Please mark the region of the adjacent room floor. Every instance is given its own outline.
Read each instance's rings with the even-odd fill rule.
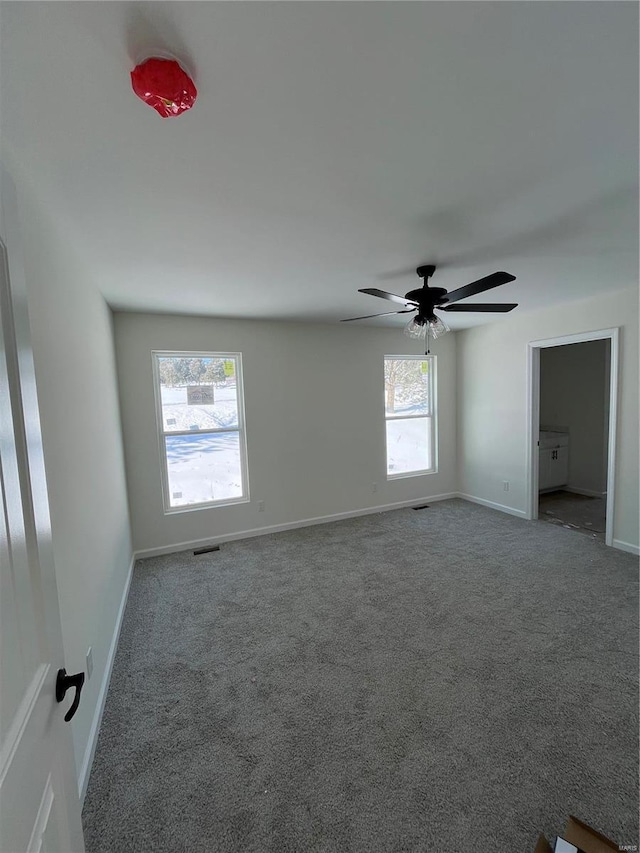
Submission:
[[[539,519],[570,528],[603,542],[605,541],[606,518],[606,498],[586,496],[563,490],[539,495]]]
[[[637,708],[638,634],[637,559],[561,526],[525,521],[457,499],[416,511],[405,509],[230,543],[214,553],[197,557],[187,552],[137,562],[83,815],[88,853],[150,851],[216,853],[325,853],[533,851],[538,833],[555,836],[572,813],[621,844],[638,844]]]

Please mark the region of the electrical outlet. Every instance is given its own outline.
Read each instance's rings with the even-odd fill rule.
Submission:
[[[258,510],[259,512],[263,512],[265,509],[265,501],[263,500],[259,500],[258,503]]]
[[[93,666],[92,647],[89,648],[86,654],[86,661],[87,679],[90,680],[93,670]]]
[[[377,492],[377,484],[378,483],[374,482],[372,484],[372,492],[375,493]]]
[[[506,492],[508,492],[510,487],[510,485],[509,481],[503,481],[503,490]]]

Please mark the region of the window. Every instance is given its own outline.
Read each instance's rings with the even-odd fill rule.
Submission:
[[[387,475],[389,479],[436,472],[435,381],[435,356],[386,356],[384,360]]]
[[[240,353],[175,353],[153,352],[153,361],[160,446],[163,462],[163,483],[164,505],[167,512],[248,501],[241,359]]]

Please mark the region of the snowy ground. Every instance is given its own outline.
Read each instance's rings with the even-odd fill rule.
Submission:
[[[187,387],[168,388],[163,386],[161,389],[164,430],[168,432],[174,432],[190,430],[213,429],[237,426],[237,393],[235,385],[220,387],[214,387],[214,403],[210,405],[189,405],[187,401]]]
[[[240,437],[236,430],[214,434],[170,435],[165,436],[168,467],[170,505],[174,507],[242,497],[242,472],[240,454]],[[162,386],[162,412],[164,429],[166,433],[208,429],[219,429],[238,426],[238,410],[236,389],[235,385],[214,388],[214,403],[210,405],[188,405],[186,387],[168,388]]]
[[[238,432],[209,435],[166,436],[170,501],[171,507],[242,497],[242,482],[239,437]]]
[[[421,470],[429,470],[433,464],[431,456],[431,426],[432,422],[430,418],[418,418],[414,419],[386,420],[387,458],[387,475],[393,475]]]

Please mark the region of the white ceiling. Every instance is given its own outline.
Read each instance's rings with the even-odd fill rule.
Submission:
[[[475,300],[518,301],[522,311],[633,285],[638,273],[638,4],[610,2],[446,2],[131,3],[3,2],[2,7],[2,131],[5,150],[33,182],[39,196],[88,265],[109,303],[119,309],[324,321],[393,309],[390,303],[357,293],[358,287],[379,287],[402,294],[420,283],[411,270],[424,261],[441,265],[432,283],[450,290],[497,270],[511,271],[517,280]],[[136,61],[163,49],[175,53],[193,73],[200,94],[193,109],[179,118],[163,120],[133,95],[128,74]],[[495,320],[490,316],[449,317],[454,328]],[[406,316],[374,322],[402,325]]]

